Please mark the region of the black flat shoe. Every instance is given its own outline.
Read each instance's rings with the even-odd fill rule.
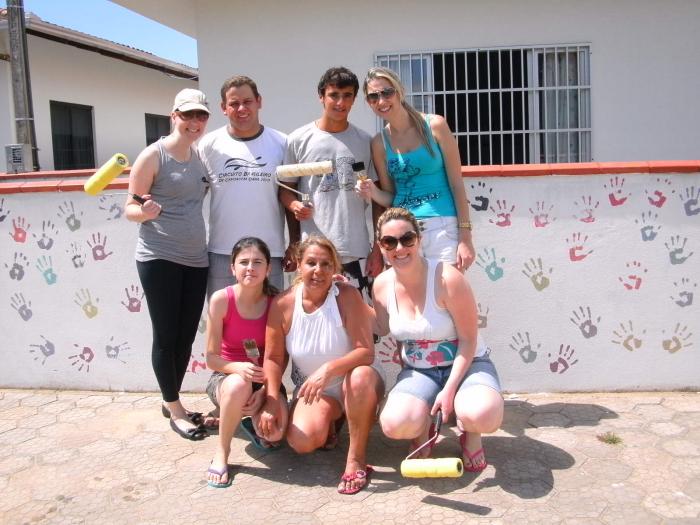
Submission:
[[[186,413],[191,422],[196,425],[201,425],[204,421],[204,417],[202,413],[198,412],[194,412],[186,411]],[[171,413],[167,407],[163,404],[161,405],[162,413],[163,417],[170,419],[171,417]]]
[[[200,426],[194,427],[184,430],[177,426],[174,420],[170,419],[170,425],[173,430],[182,437],[186,439],[196,441],[201,440],[209,436],[209,435],[205,428]]]

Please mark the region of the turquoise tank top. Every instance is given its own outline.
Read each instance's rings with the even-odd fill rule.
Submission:
[[[440,148],[433,136],[426,116],[425,124],[434,156],[430,152],[426,146],[422,144],[417,148],[411,151],[403,153],[398,153],[393,150],[385,129],[381,129],[386,155],[387,171],[394,181],[395,187],[395,195],[391,206],[405,208],[412,212],[417,218],[422,219],[433,217],[444,217],[457,216],[457,213]]]

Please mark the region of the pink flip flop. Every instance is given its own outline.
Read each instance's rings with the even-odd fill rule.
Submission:
[[[484,452],[483,448],[479,448],[476,452],[470,453],[466,447],[467,432],[462,432],[459,439],[463,454],[465,456],[469,459],[470,465],[468,466],[464,466],[464,470],[468,472],[478,473],[482,471],[486,468],[488,464],[486,461]],[[483,464],[475,467],[472,460],[481,454],[484,454],[484,460]]]

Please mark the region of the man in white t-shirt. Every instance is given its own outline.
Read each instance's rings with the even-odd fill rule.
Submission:
[[[375,181],[377,177],[371,161],[370,135],[349,122],[348,116],[359,90],[359,82],[354,73],[343,67],[335,67],[326,71],[319,81],[317,89],[322,110],[320,118],[293,131],[288,137],[284,163],[291,164],[332,160],[334,173],[322,176],[289,177],[282,180],[298,190],[311,196],[312,207],[304,206],[295,193],[281,187],[279,191],[280,200],[288,210],[287,218],[290,223],[290,243],[312,234],[319,234],[331,240],[341,256],[344,270],[349,277],[356,279],[360,290],[367,293],[368,283],[367,277],[373,277],[381,273],[383,264],[380,251],[375,241],[372,228],[368,230],[366,212],[368,205],[354,190],[357,174],[353,169],[353,164],[362,162],[369,177]],[[376,220],[382,210],[373,204],[372,224],[376,224]],[[290,218],[291,213],[299,221],[300,235],[295,231],[295,226]],[[366,258],[364,273],[360,264]]]
[[[278,200],[275,178],[276,167],[283,163],[286,135],[274,129],[264,127],[259,120],[259,111],[262,106],[262,100],[255,82],[248,77],[240,75],[226,80],[221,89],[221,108],[229,120],[228,124],[207,134],[199,143],[199,153],[207,170],[211,191],[211,199],[209,225],[209,277],[207,291],[209,297],[215,291],[235,282],[230,270],[232,246],[242,237],[253,236],[260,238],[268,245],[272,256],[270,282],[279,289],[283,289],[282,259],[285,254],[284,228],[284,212]]]

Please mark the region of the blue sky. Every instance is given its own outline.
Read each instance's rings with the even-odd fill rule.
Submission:
[[[24,9],[37,15],[45,21],[140,49],[170,60],[192,66],[197,68],[197,58],[196,43],[194,39],[126,9],[107,0],[24,0]],[[0,0],[0,6],[6,7],[6,0]]]

